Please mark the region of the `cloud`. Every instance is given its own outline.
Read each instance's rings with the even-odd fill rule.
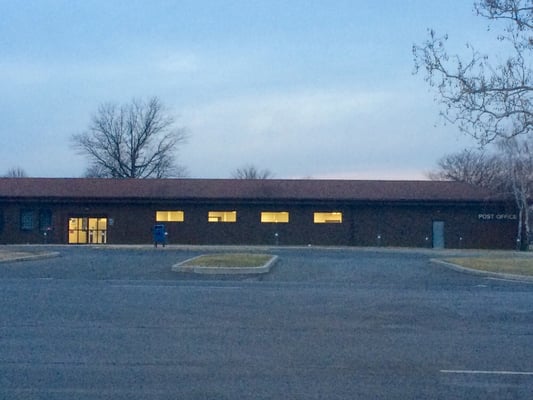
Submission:
[[[434,127],[438,114],[431,97],[421,82],[419,89],[402,84],[363,89],[356,84],[324,87],[307,83],[305,88],[285,81],[272,85],[266,84],[265,65],[254,76],[252,70],[258,63],[258,59],[246,60],[237,57],[229,62],[227,55],[217,53],[154,49],[144,60],[133,63],[135,57],[85,63],[80,61],[44,63],[38,62],[4,61],[0,63],[0,82],[5,92],[12,92],[10,104],[5,104],[17,117],[21,135],[30,136],[47,134],[49,138],[62,137],[84,128],[87,119],[101,101],[126,101],[135,96],[164,93],[162,97],[166,104],[177,111],[178,121],[190,131],[192,137],[179,154],[193,177],[228,178],[234,169],[248,163],[271,170],[277,177],[369,177],[399,179],[410,177],[418,179],[444,154],[464,148],[464,139],[458,139],[454,127]],[[34,132],[33,126],[40,126],[39,132]],[[76,175],[83,171],[78,165]],[[30,121],[23,127],[21,121]]]
[[[363,177],[399,179],[425,179],[425,172],[433,168],[437,160],[445,154],[466,148],[472,140],[463,136],[452,126],[436,126],[437,109],[426,91],[392,89],[388,91],[366,91],[344,88],[318,88],[296,91],[257,93],[219,99],[182,111],[182,121],[190,129],[192,136],[183,160],[195,177],[228,177],[232,170],[247,162],[274,171],[277,177]]]
[[[32,60],[34,61],[8,61],[0,62],[0,81],[5,85],[15,86],[18,85],[38,85],[63,83],[67,81],[75,81],[77,86],[85,80],[110,81],[124,76],[125,66],[119,63],[91,62],[44,62]]]
[[[188,110],[187,114],[190,123],[195,127],[210,131],[218,131],[221,126],[219,122],[224,121],[225,125],[230,124],[241,131],[257,134],[264,134],[271,135],[296,133],[304,129],[315,131],[321,129],[325,126],[340,125],[357,117],[375,114],[387,101],[389,96],[385,93],[363,93],[327,90],[246,95],[234,98],[227,98],[209,103],[197,108]]]
[[[229,176],[230,172],[241,164],[251,162],[274,171],[283,171],[284,176],[341,176],[359,174],[369,174],[373,171],[389,172],[389,176],[422,176],[418,168],[413,152],[420,153],[424,143],[419,141],[420,123],[412,119],[408,111],[414,99],[404,93],[377,91],[363,91],[340,89],[323,89],[248,95],[214,101],[193,109],[183,111],[183,121],[192,134],[186,158],[191,171],[198,176],[213,175],[213,169],[207,167],[216,164],[217,177]],[[397,167],[403,163],[405,168]]]
[[[357,180],[428,180],[426,173],[417,169],[397,169],[397,170],[388,168],[386,169],[372,168],[374,169],[365,170],[361,169],[352,171],[338,171],[331,173],[319,173],[309,177],[313,179],[344,179],[348,180],[352,179]]]
[[[52,73],[51,69],[42,65],[31,63],[8,61],[0,61],[0,81],[4,85],[32,85],[44,82],[50,79]]]
[[[197,55],[187,52],[182,53],[178,52],[170,52],[163,55],[157,56],[154,65],[155,69],[159,70],[165,73],[189,73],[198,71],[200,67],[200,61]]]

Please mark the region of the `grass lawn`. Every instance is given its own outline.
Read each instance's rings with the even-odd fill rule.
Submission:
[[[272,257],[272,255],[262,254],[240,253],[228,253],[226,254],[219,254],[203,255],[187,261],[183,265],[192,267],[196,266],[207,267],[220,267],[229,268],[233,267],[237,268],[248,267],[259,267],[267,263]]]
[[[521,275],[526,275],[533,276],[533,258],[527,257],[516,257],[510,256],[505,258],[501,257],[467,257],[446,259],[445,261],[468,268],[484,271],[503,273]]]

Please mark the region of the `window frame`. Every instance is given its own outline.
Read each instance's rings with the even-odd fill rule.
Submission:
[[[47,209],[43,209],[39,210],[39,230],[42,232],[48,231],[52,230],[53,224],[53,214],[51,210]]]
[[[237,221],[237,211],[235,210],[210,210],[212,211],[208,211],[208,222],[211,223],[236,223]],[[216,214],[220,214],[221,215],[216,215]]]
[[[30,209],[21,209],[20,212],[20,230],[23,231],[31,231],[35,229],[35,214],[34,210]]]
[[[290,215],[289,211],[261,211],[260,214],[260,222],[268,224],[269,223],[277,224],[280,223],[289,223],[290,221]],[[267,215],[268,216],[272,216],[274,218],[268,218],[268,220],[266,220]],[[276,216],[283,217],[281,218],[277,218]]]
[[[155,221],[159,223],[160,222],[173,222],[177,223],[184,222],[185,220],[185,212],[182,210],[156,210],[155,215]],[[160,214],[164,214],[162,213],[166,213],[166,215],[165,219],[160,219]],[[175,218],[171,216],[176,213]]]
[[[325,224],[342,224],[343,222],[343,213],[339,211],[319,211],[313,213],[313,223],[316,224],[320,225]],[[340,216],[340,219],[333,218],[331,219],[327,219],[328,215],[329,216],[333,217]],[[323,217],[321,218],[316,218],[318,217]]]

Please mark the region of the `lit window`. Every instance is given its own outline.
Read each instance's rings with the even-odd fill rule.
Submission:
[[[315,212],[314,215],[314,223],[317,224],[338,223],[342,223],[342,213],[340,212]]]
[[[287,212],[261,212],[261,223],[288,223],[289,221],[289,213]]]
[[[156,221],[159,222],[183,222],[184,220],[184,212],[182,211],[156,211]]]
[[[211,222],[236,222],[237,218],[237,212],[235,211],[209,211],[208,216],[208,221]]]

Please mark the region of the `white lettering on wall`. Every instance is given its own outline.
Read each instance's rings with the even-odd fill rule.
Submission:
[[[478,214],[478,218],[479,220],[488,221],[493,220],[502,221],[506,221],[517,220],[517,215],[515,214],[499,214],[487,213],[481,214],[482,213]]]
[[[496,217],[497,220],[517,220],[517,215],[515,214],[497,214]]]

